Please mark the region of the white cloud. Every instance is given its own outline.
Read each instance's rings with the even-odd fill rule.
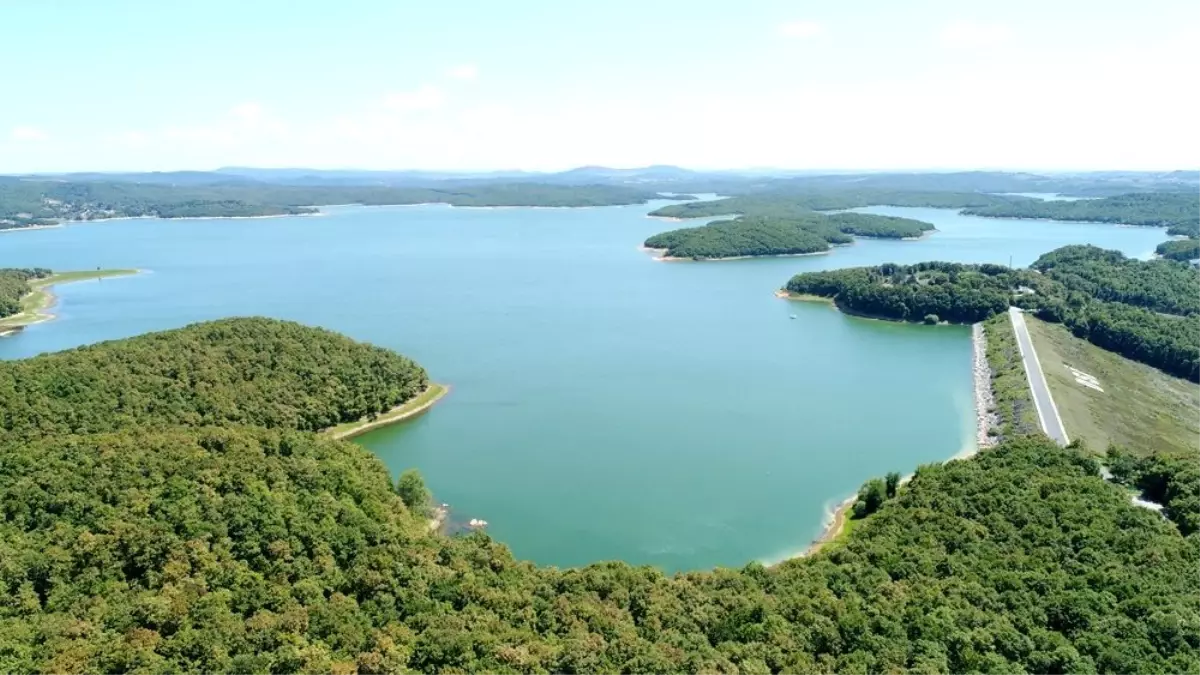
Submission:
[[[940,40],[944,46],[959,48],[981,48],[994,47],[1008,42],[1011,37],[1011,33],[1007,25],[999,23],[990,23],[967,20],[955,20],[944,25],[940,34]]]
[[[408,92],[399,92],[388,95],[384,100],[384,105],[388,110],[401,113],[434,110],[443,106],[444,96],[441,90],[431,86],[425,85],[416,90]]]
[[[262,119],[264,112],[262,105],[255,102],[247,102],[234,106],[229,113],[236,119],[248,124],[253,124]]]
[[[473,80],[477,78],[478,74],[478,67],[473,64],[463,64],[450,69],[447,73],[451,78],[462,80]]]
[[[783,36],[793,38],[808,38],[813,37],[822,32],[823,28],[822,24],[814,21],[800,20],[782,24],[779,28],[779,31]]]
[[[43,130],[30,126],[16,126],[11,131],[11,139],[18,141],[40,141],[45,140],[49,137]]]

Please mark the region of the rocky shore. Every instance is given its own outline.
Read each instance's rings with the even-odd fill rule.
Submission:
[[[986,338],[982,323],[976,323],[972,327],[974,398],[977,422],[977,448],[982,449],[996,445],[998,437],[989,434],[989,430],[1000,427],[998,416],[993,412],[995,404],[991,384],[991,372],[986,355]]]

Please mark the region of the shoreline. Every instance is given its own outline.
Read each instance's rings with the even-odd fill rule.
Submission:
[[[30,302],[30,306],[11,316],[0,318],[0,336],[8,336],[21,331],[28,326],[54,320],[58,316],[48,311],[56,306],[58,298],[52,290],[54,286],[85,281],[97,281],[108,278],[135,276],[145,273],[147,270],[135,269],[129,270],[119,269],[117,270],[103,270],[96,272],[65,272],[53,274],[42,279],[29,280],[30,292],[21,298],[21,303]]]
[[[60,228],[64,226],[61,222],[56,224],[44,225],[23,226],[0,229],[0,234],[27,231],[50,229]]]
[[[339,429],[340,425],[323,430],[319,433],[327,435],[336,440],[342,440],[352,438],[373,429],[401,422],[417,416],[427,411],[450,392],[450,386],[431,382],[420,394],[382,414],[374,420],[361,420],[346,428]],[[406,408],[427,395],[431,396],[411,409]]]

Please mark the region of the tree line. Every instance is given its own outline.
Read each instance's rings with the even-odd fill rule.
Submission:
[[[1156,254],[1164,258],[1180,261],[1190,261],[1200,258],[1200,239],[1193,238],[1178,240],[1172,240],[1159,244],[1156,248]]]
[[[649,215],[662,217],[691,218],[738,215],[782,218],[809,216],[815,211],[834,211],[878,205],[887,206],[943,208],[983,207],[1021,201],[1040,201],[1029,198],[966,192],[923,190],[856,189],[851,187],[842,186],[833,188],[778,188],[714,200],[668,205],[652,211]]]
[[[1194,188],[1186,191],[1124,194],[1097,199],[1086,199],[1070,201],[1021,200],[967,208],[964,213],[989,217],[1028,218],[1113,223],[1140,226],[1178,228],[1191,232],[1200,227],[1200,195]],[[1183,233],[1177,230],[1171,234]]]

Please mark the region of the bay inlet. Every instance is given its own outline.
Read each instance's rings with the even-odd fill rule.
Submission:
[[[453,209],[440,206],[326,207],[322,218],[286,217],[256,220],[131,220],[72,225],[3,238],[0,265],[59,269],[136,268],[155,271],[116,282],[70,284],[58,288],[57,318],[0,341],[0,358],[15,358],[227,316],[265,315],[319,325],[402,352],[428,367],[433,381],[452,385],[455,394],[418,418],[356,437],[394,471],[418,467],[437,497],[465,517],[485,518],[493,536],[511,546],[518,557],[563,566],[614,558],[678,571],[777,559],[804,549],[819,532],[827,505],[838,503],[870,477],[952,457],[973,441],[975,430],[969,327],[898,325],[845,316],[820,304],[780,302],[772,293],[798,271],[926,260],[1027,264],[1058,245],[1087,242],[1143,257],[1165,238],[1161,229],[968,217],[937,209],[872,208],[867,211],[928,220],[939,231],[919,241],[863,240],[821,256],[671,265],[657,264],[636,245],[672,224],[644,217],[652,205],[580,209]]]

